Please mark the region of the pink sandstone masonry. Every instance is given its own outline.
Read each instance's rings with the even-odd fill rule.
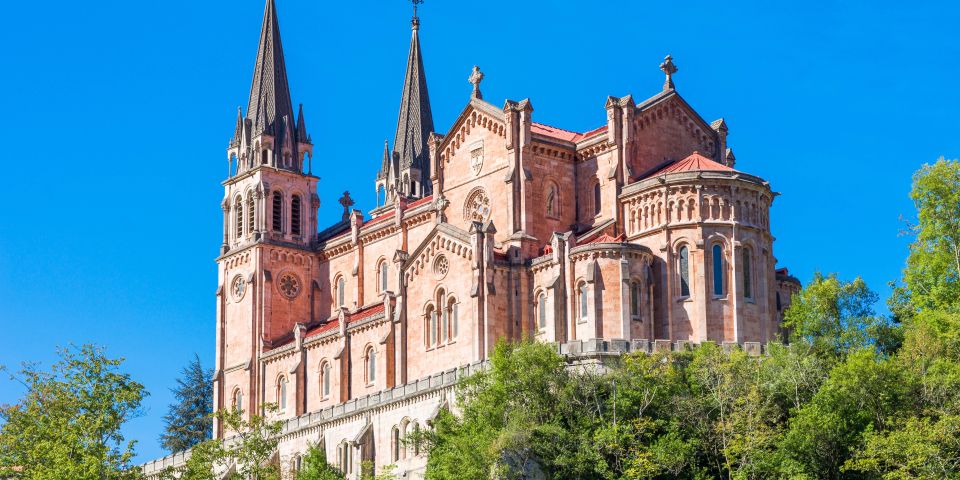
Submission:
[[[228,151],[231,175],[223,184],[223,231],[217,288],[215,407],[261,412],[263,403],[276,403],[285,425],[279,455],[293,469],[310,442],[322,444],[332,462],[356,479],[361,461],[394,466],[409,479],[421,475],[426,460],[421,453],[403,447],[399,439],[414,428],[427,428],[439,408],[454,408],[452,390],[457,378],[483,364],[497,340],[555,342],[563,354],[663,350],[706,341],[741,346],[754,354],[780,334],[782,314],[800,283],[776,265],[768,215],[776,194],[765,180],[736,170],[725,121],[704,121],[674,88],[672,58],[661,66],[668,76],[663,90],[638,104],[632,97],[609,97],[603,106],[608,122],[589,132],[573,132],[534,122],[533,102],[506,100],[501,107],[483,100],[480,69],[473,70],[471,95],[446,133],[434,131],[419,40],[419,19],[414,17],[410,55],[394,149],[387,145],[375,182],[379,204],[365,216],[347,194],[336,195],[345,212],[334,225],[318,224],[318,202],[334,200],[335,183],[318,190],[319,179],[312,174],[312,144],[301,108],[293,114],[274,1],[268,1],[247,115],[240,113]],[[147,473],[184,461],[182,456],[147,464]],[[216,424],[215,435],[220,439],[231,434]]]

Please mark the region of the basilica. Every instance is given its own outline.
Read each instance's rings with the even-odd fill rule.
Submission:
[[[724,119],[706,121],[679,95],[673,78],[678,69],[669,55],[659,64],[664,86],[649,97],[609,96],[601,106],[607,122],[583,133],[536,122],[532,100],[489,99],[482,94],[482,69],[465,72],[464,97],[455,121],[446,127],[434,125],[420,40],[421,20],[414,14],[396,132],[367,170],[378,194],[374,209],[359,211],[347,192],[340,195],[335,175],[321,182],[312,174],[314,145],[301,106],[295,109],[289,88],[275,0],[267,1],[248,104],[238,115],[227,151],[230,173],[223,183],[223,236],[217,260],[215,409],[234,408],[261,414],[265,403],[278,405],[277,418],[285,422],[276,461],[294,471],[308,445],[323,445],[329,460],[350,478],[358,478],[361,462],[370,461],[379,471],[390,464],[401,478],[421,478],[426,461],[422,452],[402,441],[408,432],[426,428],[441,409],[454,407],[456,381],[483,366],[496,341],[529,339],[556,344],[558,351],[571,357],[682,349],[707,340],[761,355],[765,343],[780,336],[782,313],[800,282],[776,265],[768,212],[777,194],[766,180],[738,170]],[[335,224],[318,223],[319,202],[339,201],[344,213]],[[183,459],[168,457],[144,466],[148,476]],[[217,439],[231,436],[223,425],[214,425]]]

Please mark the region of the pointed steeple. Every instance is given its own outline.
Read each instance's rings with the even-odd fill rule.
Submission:
[[[418,169],[421,177],[414,179],[421,185],[429,185],[429,154],[427,139],[434,127],[418,33],[420,21],[415,12],[412,22],[412,35],[401,101],[398,123],[394,143],[394,150],[400,156],[400,166],[401,170]]]
[[[293,118],[292,106],[275,2],[274,0],[267,0],[265,10],[258,52],[248,106],[247,119],[251,120],[254,127],[253,136],[263,133],[275,135],[282,130],[283,117]]]
[[[244,118],[242,112],[242,108],[238,106],[237,113],[237,117],[234,136],[229,144],[233,147],[239,146],[242,140],[244,122]]]

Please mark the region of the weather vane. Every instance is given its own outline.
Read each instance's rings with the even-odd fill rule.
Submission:
[[[425,0],[411,0],[412,5],[413,3],[414,13],[414,17],[418,16],[417,15],[417,11],[418,5],[423,4]]]

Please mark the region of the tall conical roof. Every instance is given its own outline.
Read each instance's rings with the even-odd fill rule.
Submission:
[[[276,8],[275,0],[267,0],[265,10],[258,52],[248,106],[247,117],[253,124],[253,136],[264,132],[276,136],[283,126],[283,118],[287,117],[289,122],[293,122],[294,116],[288,82]]]
[[[418,16],[412,18],[412,34],[396,134],[393,149],[399,154],[401,168],[411,167],[420,169],[425,179],[429,177],[429,168],[427,139],[434,127],[418,33],[420,23]]]

